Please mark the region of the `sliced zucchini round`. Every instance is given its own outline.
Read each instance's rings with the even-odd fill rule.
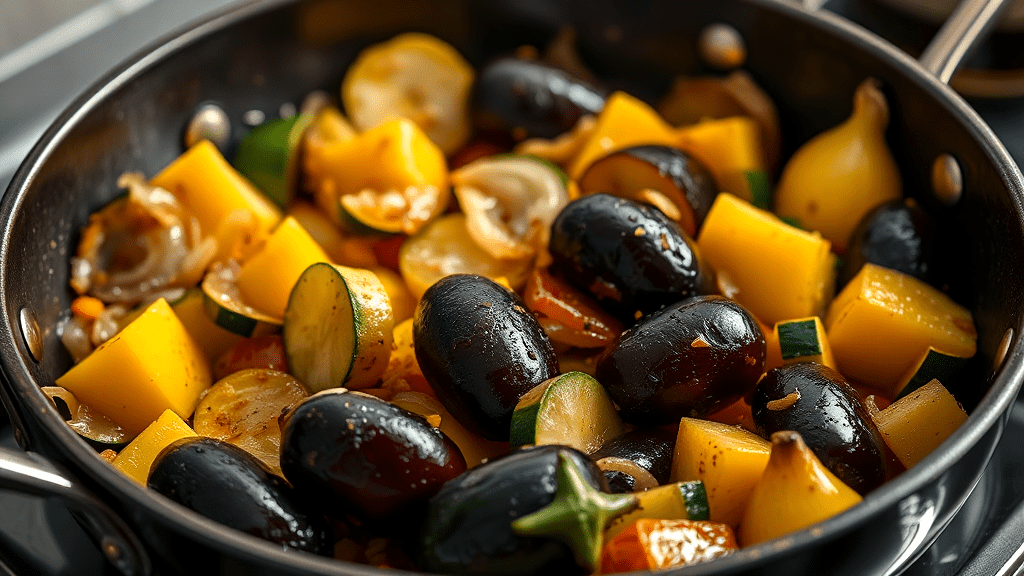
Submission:
[[[285,314],[283,335],[287,359],[292,372],[313,392],[343,386],[353,389],[371,388],[380,378],[388,364],[392,346],[394,322],[391,305],[387,293],[378,277],[370,271],[319,262],[307,268],[300,277],[291,293]]]
[[[254,184],[269,198],[283,208],[288,208],[298,184],[298,158],[304,133],[313,121],[313,116],[308,114],[299,114],[290,118],[270,120],[254,128],[239,144],[234,161],[234,167]]]
[[[230,260],[228,264],[215,263],[203,279],[202,290],[205,298],[204,305],[206,313],[215,324],[233,333],[246,337],[262,336],[276,332],[282,324],[280,320],[260,312],[243,302],[237,286],[239,267],[236,262]]]
[[[570,446],[588,454],[595,452],[610,440],[624,433],[624,425],[603,387],[592,377],[581,372],[570,372],[546,380],[522,396],[513,413],[510,431],[510,443],[513,447],[534,444],[558,444]]]
[[[273,370],[255,368],[236,372],[220,380],[205,392],[196,408],[193,419],[193,429],[197,434],[222,440],[240,447],[266,464],[276,475],[283,476],[280,467],[281,430],[279,424],[279,417],[309,395],[304,386],[292,375]]]

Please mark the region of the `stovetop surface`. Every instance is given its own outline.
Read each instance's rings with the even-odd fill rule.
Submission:
[[[75,0],[88,7],[83,12],[18,49],[0,56],[0,191],[5,189],[15,169],[42,131],[71,100],[114,65],[156,39],[194,19],[230,4],[231,0]],[[1017,449],[1024,437],[1024,402],[1017,401],[1003,439],[980,482],[960,512],[932,546],[905,573],[910,576],[981,576],[1022,574],[1020,549],[1024,534],[1024,451]],[[0,574],[102,575],[115,573],[61,504],[0,490]],[[927,40],[920,26],[865,0],[830,0],[825,7],[875,31],[910,52],[919,51]],[[998,99],[968,99],[1001,139],[1019,164],[1024,164],[1024,98]],[[15,447],[13,432],[0,411],[0,446]],[[991,45],[982,49],[979,60],[995,52]],[[4,10],[18,3],[13,0],[0,8],[0,21]],[[999,46],[1007,40],[998,37],[992,45]]]

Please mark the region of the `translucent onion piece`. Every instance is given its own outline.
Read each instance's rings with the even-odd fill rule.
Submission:
[[[453,172],[451,178],[461,208],[466,215],[467,229],[472,239],[491,256],[501,259],[520,259],[533,256],[538,246],[546,246],[546,235],[555,217],[568,202],[568,193],[560,174],[545,162],[527,156],[498,156],[477,160]]]
[[[105,444],[120,444],[126,442],[130,439],[126,431],[103,415],[78,401],[74,394],[64,388],[56,386],[50,386],[40,388],[51,400],[60,412],[64,412],[60,408],[61,402],[66,406],[71,417],[66,420],[68,425],[79,434],[84,437]]]
[[[530,155],[545,159],[566,169],[572,163],[583,146],[589,139],[596,128],[597,122],[595,117],[590,114],[579,119],[571,132],[565,133],[551,140],[539,138],[527,139],[517,145],[514,151],[517,154]]]
[[[105,307],[103,312],[97,317],[93,323],[90,338],[92,345],[97,347],[111,338],[119,332],[122,327],[120,321],[129,312],[128,308],[123,305],[117,304]]]
[[[93,348],[83,319],[76,316],[71,316],[59,322],[58,327],[62,343],[72,357],[76,364],[90,354]]]

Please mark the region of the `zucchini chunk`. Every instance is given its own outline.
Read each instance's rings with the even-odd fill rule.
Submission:
[[[773,343],[777,343],[783,364],[790,364],[800,362],[813,362],[827,366],[835,370],[837,366],[827,339],[825,329],[819,317],[811,317],[778,322],[774,327],[775,337]]]
[[[369,388],[378,381],[387,366],[392,346],[394,322],[390,301],[380,280],[373,272],[324,263],[316,263],[303,272],[291,293],[285,313],[283,334],[288,364],[294,374],[313,392],[344,386],[354,389]]]
[[[605,530],[605,541],[612,539],[640,519],[709,520],[709,511],[707,495],[702,481],[693,481],[691,482],[679,482],[662,486],[633,494],[637,497],[639,504],[637,508],[613,520]]]
[[[592,377],[581,372],[569,372],[544,381],[522,396],[513,413],[510,431],[510,444],[514,447],[532,444],[557,444],[570,446],[588,454],[595,452],[608,441],[624,433],[623,423],[602,386]]]

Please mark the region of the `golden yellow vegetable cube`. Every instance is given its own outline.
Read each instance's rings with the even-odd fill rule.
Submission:
[[[821,315],[834,290],[834,262],[829,242],[816,233],[808,232],[792,227],[773,215],[731,194],[720,193],[711,207],[697,239],[700,255],[716,272],[722,292],[747,308],[760,320],[769,325],[783,320]]]
[[[330,258],[324,250],[294,218],[289,216],[283,220],[267,240],[263,248],[252,256],[241,266],[237,283],[243,302],[275,318],[283,318],[291,291],[304,270],[314,264],[322,262],[331,263]]]
[[[765,173],[766,169],[759,125],[752,117],[736,116],[727,118],[708,120],[677,129],[678,146],[695,157],[709,169],[721,191],[728,192],[756,205],[766,207],[770,200],[769,179]],[[754,183],[760,184],[755,190]]]
[[[905,397],[900,399],[874,415],[873,419],[885,442],[905,467],[909,469],[921,460],[937,447],[967,420],[968,416],[960,405],[938,380],[933,380]]]
[[[715,422],[685,417],[681,419],[673,457],[671,482],[703,481],[707,496],[711,521],[724,523],[736,526],[741,520],[749,497],[768,463],[771,445],[762,438],[744,429]]]
[[[598,116],[596,127],[581,148],[569,168],[569,174],[574,180],[578,180],[586,169],[596,160],[613,151],[635,145],[646,144],[655,144],[675,146],[678,139],[672,127],[660,117],[654,109],[638,99],[623,92],[615,92],[608,99],[604,107]]]
[[[822,322],[818,316],[811,317],[782,321],[775,324],[771,338],[766,338],[767,357],[780,363],[771,367],[801,362],[816,362],[838,371],[837,365]],[[766,360],[766,371],[770,369]]]
[[[113,461],[113,466],[135,481],[145,486],[152,466],[158,454],[166,447],[178,439],[198,436],[177,414],[170,410],[165,410],[157,420],[150,425],[119,453]]]
[[[182,298],[172,304],[172,309],[185,328],[205,355],[211,366],[226,352],[244,339],[244,337],[222,328],[215,323],[205,309],[206,305],[202,291],[196,287],[188,290]]]
[[[922,281],[905,274],[872,264],[866,264],[832,302],[825,320],[828,337],[840,372],[848,378],[884,392],[891,398],[896,397],[903,377],[931,346],[955,357],[968,358],[975,354],[977,335],[970,312],[943,293]]]
[[[259,224],[258,228],[261,235],[269,231],[281,218],[281,214],[275,205],[234,169],[211,142],[204,140],[194,145],[154,177],[150,182],[173,193],[199,222],[203,236],[216,235],[220,240],[228,231],[221,232],[221,225],[233,211],[244,210],[251,212]]]
[[[203,353],[164,299],[160,299],[108,341],[100,346],[56,381],[57,385],[67,388],[83,403],[95,409],[132,434],[141,432],[169,408],[184,419],[192,414],[201,392],[211,385],[210,368]]]

